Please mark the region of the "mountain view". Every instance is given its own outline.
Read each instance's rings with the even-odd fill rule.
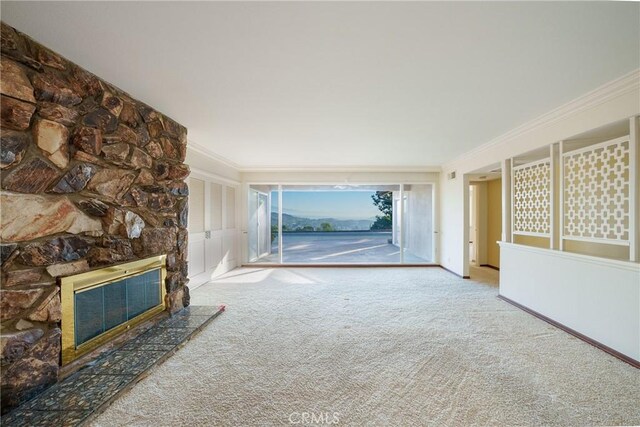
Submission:
[[[374,222],[375,218],[369,219],[351,220],[347,219],[323,218],[315,219],[299,217],[283,213],[283,231],[351,231],[370,230],[371,226]],[[277,224],[278,220],[278,216],[276,212],[271,212],[271,220],[272,224]]]

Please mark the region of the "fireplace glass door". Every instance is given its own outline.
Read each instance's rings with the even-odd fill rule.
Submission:
[[[83,354],[107,342],[136,324],[165,310],[165,300],[166,256],[162,255],[145,259],[63,278],[60,280],[62,297],[62,354],[63,364],[68,363]]]
[[[75,343],[77,347],[99,335],[134,318],[152,308],[161,304],[161,269],[155,269],[136,276],[130,277],[75,293]]]

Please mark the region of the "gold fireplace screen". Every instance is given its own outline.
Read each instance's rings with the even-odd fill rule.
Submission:
[[[165,302],[166,254],[128,263],[104,268],[60,279],[62,311],[62,365],[67,364],[83,354],[103,344],[137,324],[165,310]]]

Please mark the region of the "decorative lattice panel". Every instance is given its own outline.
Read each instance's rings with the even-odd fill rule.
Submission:
[[[590,240],[607,240],[613,243],[624,243],[629,241],[630,202],[629,191],[629,175],[630,171],[629,154],[629,140],[619,140],[615,142],[606,143],[569,153],[563,155],[563,180],[564,214],[563,237]]]
[[[520,166],[513,169],[513,232],[517,233],[537,235],[548,235],[550,231],[550,162],[547,160],[528,165]]]

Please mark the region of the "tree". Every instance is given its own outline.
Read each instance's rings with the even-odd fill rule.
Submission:
[[[315,231],[313,226],[309,225],[305,225],[305,226],[301,228],[303,229],[300,231]]]
[[[271,241],[273,242],[276,238],[278,235],[278,226],[279,225],[275,224],[271,226]],[[287,225],[283,224],[282,227],[282,231],[284,232],[289,231],[289,227]]]
[[[325,223],[321,223],[321,231],[328,232],[335,231],[330,223],[323,222]]]
[[[379,209],[382,214],[377,216],[375,221],[370,228],[372,230],[392,230],[393,202],[393,193],[389,191],[378,191],[371,196],[374,204]]]

